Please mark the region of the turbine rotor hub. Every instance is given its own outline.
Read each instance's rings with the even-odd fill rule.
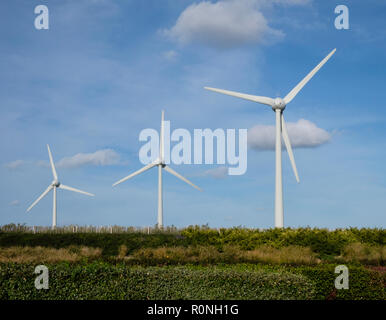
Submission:
[[[57,187],[61,186],[60,185],[60,182],[57,180],[53,180],[52,182],[52,186]]]
[[[165,162],[165,160],[160,158],[156,161],[159,162],[156,164],[160,165],[163,169],[166,165]]]
[[[274,101],[274,106],[273,104],[272,108],[275,112],[277,109],[282,110],[284,110],[286,106],[286,105],[283,99],[281,98],[275,98]]]

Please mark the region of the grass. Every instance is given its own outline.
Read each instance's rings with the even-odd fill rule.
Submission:
[[[80,247],[73,246],[68,248],[64,248],[56,249],[37,246],[38,247],[16,247],[0,248],[0,263],[54,263],[63,261],[72,262],[77,262],[86,259],[95,259],[101,257],[102,250],[98,248]]]
[[[334,230],[302,228],[296,229],[273,229],[263,230],[239,228],[225,229],[216,229],[193,227],[177,230],[172,228],[165,230],[137,230],[133,228],[114,227],[110,228],[69,227],[53,230],[11,225],[0,227],[0,299],[364,299],[385,300],[386,276],[385,267],[385,244],[386,234],[384,229],[340,229]],[[35,290],[34,285],[35,276],[34,269],[37,264],[44,264],[50,268],[50,290]],[[350,273],[350,290],[336,290],[333,284],[337,275],[334,270],[337,264],[346,264]]]
[[[375,265],[380,266],[385,265],[386,257],[386,247],[384,246],[369,245],[360,243],[354,243],[346,245],[343,250],[342,255],[337,258],[345,262],[354,263],[358,263],[366,265]]]
[[[152,248],[144,248],[137,250],[128,256],[124,257],[125,260],[129,260],[135,263],[151,265],[164,264],[200,264],[229,263],[258,263],[277,264],[300,265],[314,265],[320,263],[320,261],[315,253],[309,248],[294,246],[290,246],[279,249],[269,246],[262,246],[253,250],[241,250],[240,247],[227,245],[220,249],[213,246],[166,247]]]
[[[164,246],[153,248],[141,248],[130,252],[126,245],[120,245],[116,256],[103,256],[101,248],[74,245],[63,248],[54,248],[38,246],[24,246],[0,247],[0,263],[53,263],[65,261],[70,262],[78,262],[84,260],[90,260],[121,261],[127,264],[144,265],[148,266],[155,265],[200,264],[204,265],[225,263],[230,264],[248,263],[255,264],[287,265],[298,266],[311,266],[322,263],[346,263],[373,266],[383,266],[385,262],[386,250],[384,246],[373,246],[357,243],[344,246],[341,255],[330,257],[326,260],[322,259],[308,247],[292,246],[277,248],[267,245],[262,245],[252,250],[244,250],[237,246],[226,245],[221,248],[213,246],[174,246],[168,247]]]

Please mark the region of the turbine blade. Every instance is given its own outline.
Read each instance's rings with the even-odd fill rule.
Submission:
[[[40,200],[48,194],[48,192],[54,187],[51,185],[36,199],[26,211],[29,212]]]
[[[147,165],[135,172],[114,183],[113,186],[115,186],[133,177],[150,169],[155,166],[159,165],[161,163],[158,160],[154,162]]]
[[[283,139],[288,153],[295,177],[298,183],[300,182],[296,166],[292,149],[286,126],[284,118],[282,113],[281,118],[281,126]]]
[[[208,87],[204,87],[204,89],[232,96],[240,98],[251,101],[256,102],[270,106],[273,106],[274,102],[274,99],[268,97],[251,95],[247,94],[239,93],[237,92],[220,89]]]
[[[165,166],[164,169],[173,175],[190,185],[200,191],[202,191],[203,190],[199,188],[199,187],[195,185],[187,179],[169,167],[167,166]]]
[[[53,160],[50,148],[48,144],[47,145],[49,155],[50,163],[54,179],[56,180],[58,179],[56,171]]]
[[[307,83],[319,70],[329,59],[334,53],[335,53],[336,49],[334,49],[307,75],[304,79],[300,82],[288,93],[284,99],[284,100],[286,104],[290,103],[293,99],[299,92]]]
[[[162,111],[161,121],[160,138],[160,148],[159,157],[161,160],[162,162],[164,159],[164,111]]]
[[[75,192],[83,194],[90,196],[94,196],[94,194],[89,193],[75,188],[71,187],[61,184],[60,183],[59,188],[62,189]]]

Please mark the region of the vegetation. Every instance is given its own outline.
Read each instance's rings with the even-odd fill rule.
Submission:
[[[323,255],[335,255],[340,254],[342,249],[348,244],[353,243],[365,243],[371,245],[385,245],[386,237],[386,231],[383,229],[359,229],[355,228],[330,230],[326,229],[306,228],[290,229],[292,228],[258,230],[242,228],[222,229],[217,230],[199,227],[190,227],[181,231],[181,234],[185,237],[190,244],[212,245],[219,246],[230,244],[238,245],[244,249],[250,250],[265,244],[280,248],[292,245],[310,247],[313,251]]]
[[[334,283],[337,276],[334,271],[337,264],[334,265],[324,265],[317,267],[302,266],[293,269],[292,272],[300,274],[311,280],[315,286],[316,292],[316,299],[323,299],[333,300],[337,299],[352,300],[386,300],[386,295],[385,289],[386,285],[386,274],[367,269],[362,266],[345,265],[349,268],[349,289],[343,289],[339,290],[335,289]]]
[[[329,262],[370,265],[385,265],[385,247],[364,245],[356,243],[347,245],[340,256],[331,257],[327,260],[321,260],[309,247],[289,246],[278,249],[267,245],[263,245],[252,250],[244,250],[237,246],[225,245],[220,249],[213,246],[186,246],[147,248],[141,248],[129,253],[126,245],[121,245],[116,256],[103,256],[100,248],[72,245],[65,248],[56,248],[36,246],[14,247],[0,247],[0,262],[5,263],[53,263],[62,261],[73,262],[99,260],[110,262],[120,261],[132,265],[175,265],[188,264],[203,265],[225,263],[230,264],[247,263],[295,266],[306,265],[316,265]]]
[[[182,245],[188,245],[181,236],[177,236],[173,234],[163,233],[154,234],[130,233],[47,233],[41,233],[5,232],[0,232],[0,247],[21,246],[39,246],[59,249],[69,247],[73,245],[78,246],[85,246],[98,248],[102,249],[102,256],[114,256],[118,254],[120,246],[125,245],[129,252],[145,247],[173,246]]]
[[[74,246],[67,248],[53,249],[55,248],[46,248],[38,246],[39,247],[16,247],[0,248],[0,263],[52,263],[64,261],[71,262],[76,262],[88,259],[95,259],[101,257],[101,249],[97,248],[84,247],[78,247]]]
[[[201,227],[194,226],[179,230],[172,228],[161,231],[153,229],[115,228],[113,234],[108,227],[98,229],[94,228],[79,227],[77,233],[73,227],[58,228],[54,230],[46,229],[41,232],[33,233],[30,227],[10,225],[0,227],[0,246],[4,247],[13,246],[40,246],[58,248],[63,248],[74,245],[102,248],[102,255],[117,255],[121,245],[125,245],[129,253],[142,248],[150,248],[184,246],[213,246],[220,249],[227,245],[237,246],[244,250],[252,250],[265,245],[277,248],[292,246],[308,247],[321,257],[335,256],[343,254],[343,249],[349,244],[359,243],[371,246],[385,246],[386,238],[386,231],[382,229],[361,229],[353,228],[332,230],[311,228],[285,229],[269,229],[263,230],[242,228],[218,229],[212,229],[205,226]]]
[[[385,265],[386,257],[386,246],[375,245],[377,246],[358,243],[352,243],[343,248],[342,255],[338,258],[345,262],[365,264],[366,265]]]
[[[48,265],[50,275],[49,290],[35,290],[34,285],[35,276],[34,271],[35,265],[27,264],[0,264],[0,276],[1,282],[0,299],[162,299],[301,299],[348,299],[385,300],[385,277],[377,272],[368,270],[362,267],[350,266],[350,288],[346,290],[336,290],[334,286],[335,274],[333,265],[290,267],[251,264],[219,265],[210,267],[196,266],[146,267],[139,266],[135,267],[120,263],[116,264],[100,262],[74,264],[64,263]]]
[[[384,229],[358,229],[354,228],[334,230],[304,228],[296,229],[274,229],[262,230],[237,228],[227,229],[211,229],[206,226],[188,228],[180,230],[173,228],[161,231],[152,229],[140,230],[119,227],[98,229],[84,227],[76,229],[68,227],[55,230],[32,228],[22,226],[9,225],[0,227],[0,299],[370,299],[385,300],[386,277],[385,256],[385,243],[386,235]],[[40,263],[49,267],[50,279],[50,290],[35,290],[34,285],[34,269]],[[336,290],[334,284],[336,276],[334,267],[339,264],[345,264],[349,269],[349,290]]]
[[[386,273],[377,272],[369,269],[363,266],[346,265],[349,270],[349,289],[337,290],[334,285],[336,277],[335,270],[336,264],[321,264],[317,266],[302,266],[292,267],[277,265],[238,264],[233,266],[233,268],[245,270],[270,270],[276,272],[290,272],[296,274],[300,274],[304,276],[314,284],[315,292],[314,299],[325,300],[333,300],[337,299],[348,300],[386,300]],[[223,265],[224,268],[229,268],[229,265]]]
[[[233,270],[227,270],[215,268],[197,269],[186,267],[159,268],[155,267],[138,267],[132,268],[121,264],[115,265],[100,263],[94,263],[83,265],[58,264],[50,266],[50,290],[35,290],[34,285],[34,266],[26,264],[0,264],[0,276],[3,284],[0,293],[2,299],[248,299],[312,299],[315,295],[312,283],[305,276],[287,273],[277,273],[265,271]]]
[[[143,265],[176,264],[208,264],[227,263],[231,264],[240,263],[266,263],[277,264],[300,265],[315,265],[320,261],[312,251],[308,248],[293,246],[286,247],[279,249],[264,245],[253,250],[241,250],[240,247],[227,245],[220,250],[213,246],[168,247],[150,248],[146,248],[140,249],[132,253],[132,255],[124,257],[126,261]]]

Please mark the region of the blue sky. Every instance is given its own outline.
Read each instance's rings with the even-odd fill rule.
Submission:
[[[264,106],[207,91],[202,87],[210,86],[270,97],[284,96],[335,47],[338,51],[285,109],[286,121],[295,125],[303,118],[330,136],[328,140],[309,147],[294,148],[301,184],[296,184],[286,152],[283,152],[283,170],[285,227],[386,227],[386,171],[383,164],[386,154],[386,113],[385,109],[386,31],[384,19],[386,4],[376,1],[255,0],[193,1],[178,0],[116,1],[98,0],[58,1],[4,0],[0,4],[2,14],[0,33],[0,145],[2,152],[0,171],[0,224],[23,223],[30,225],[51,225],[52,198],[50,194],[27,214],[26,209],[52,180],[46,147],[49,142],[56,163],[67,157],[74,162],[56,168],[62,183],[97,194],[95,198],[58,190],[58,224],[147,226],[156,224],[157,192],[157,170],[151,170],[112,189],[112,183],[141,167],[138,152],[143,143],[138,140],[139,131],[146,128],[159,129],[162,108],[173,129],[186,128],[192,132],[196,128],[254,128],[260,142],[259,132],[274,125],[274,114]],[[164,177],[164,221],[166,225],[182,226],[208,224],[213,227],[239,226],[268,228],[274,225],[274,152],[257,146],[248,149],[248,171],[242,176],[213,176],[210,170],[219,170],[217,165],[171,165],[175,169],[205,190],[201,193],[166,173]],[[34,7],[46,3],[50,13],[50,30],[34,29]],[[346,31],[334,28],[335,6],[346,3],[349,9],[350,28]],[[88,154],[79,161],[72,157],[79,153]]]

